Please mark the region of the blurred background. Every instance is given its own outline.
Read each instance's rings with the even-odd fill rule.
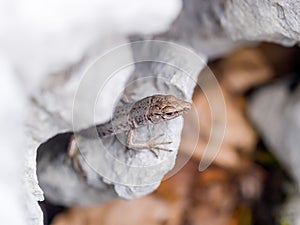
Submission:
[[[283,225],[300,224],[300,197],[299,193],[300,175],[300,86],[300,50],[299,46],[300,32],[300,1],[285,1],[191,0],[139,1],[135,0],[121,1],[95,0],[87,2],[82,0],[71,1],[0,0],[0,96],[1,100],[0,123],[1,148],[0,167],[0,224],[59,225],[116,225],[138,224],[177,225],[278,224]],[[36,161],[37,149],[51,137],[72,130],[72,108],[77,86],[86,67],[100,55],[119,45],[134,40],[162,40],[178,43],[206,57],[208,66],[199,73],[199,83],[205,73],[213,72],[221,87],[226,107],[226,128],[220,151],[209,168],[204,171],[198,171],[199,162],[205,157],[203,152],[210,137],[218,136],[217,132],[212,134],[212,121],[221,124],[222,110],[219,118],[212,118],[209,103],[202,89],[196,86],[193,96],[194,109],[185,116],[180,145],[173,176],[163,181],[156,191],[148,195],[131,200],[116,198],[105,203],[80,207],[73,205],[63,205],[45,198],[36,173]],[[120,90],[132,74],[133,70],[127,70],[116,83],[115,89]],[[113,110],[111,90],[106,93],[107,98],[101,107]],[[164,68],[154,69],[158,73],[168,73]],[[128,49],[128,55],[134,58],[136,53]],[[65,152],[65,146],[57,144],[59,150]],[[144,72],[141,68],[135,68],[135,74]],[[184,167],[178,170],[182,162],[186,162]],[[102,120],[110,114],[105,111]],[[198,139],[195,147],[194,142],[195,134]],[[69,189],[64,194],[71,193],[73,189]],[[210,87],[213,94],[215,87]]]

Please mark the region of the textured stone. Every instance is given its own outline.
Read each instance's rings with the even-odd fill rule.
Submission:
[[[224,14],[221,18],[222,26],[227,34],[235,40],[269,41],[289,46],[296,44],[299,44],[300,34],[300,0],[243,0],[245,1],[236,0],[228,1],[230,0],[224,2]]]
[[[247,0],[243,1],[237,0],[213,0],[209,1],[189,0],[183,0],[183,9],[168,31],[155,38],[166,40],[171,40],[193,48],[195,51],[200,52],[210,58],[215,58],[223,55],[232,49],[245,44],[250,45],[260,41],[266,41],[273,42],[288,46],[299,44],[300,34],[300,0]]]
[[[167,32],[154,37],[156,38],[169,41],[173,41],[191,48],[198,53],[203,54],[209,58],[217,58],[227,53],[234,48],[246,43],[245,41],[233,41],[222,26],[221,21],[225,11],[224,5],[226,1],[222,0],[213,0],[209,1],[203,0],[183,0],[183,6],[182,10]]]

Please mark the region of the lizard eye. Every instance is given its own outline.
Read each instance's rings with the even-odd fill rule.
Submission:
[[[174,118],[178,116],[176,112],[168,112],[170,113],[165,113],[163,116],[164,119],[170,119]]]

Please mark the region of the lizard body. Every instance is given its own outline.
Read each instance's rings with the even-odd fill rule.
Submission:
[[[96,125],[97,134],[101,137],[105,137],[115,135],[119,133],[132,130],[142,126],[160,123],[178,117],[191,108],[191,104],[188,102],[179,99],[174,96],[170,95],[154,95],[142,99],[134,103],[126,104],[117,108],[116,109],[111,120],[105,123]],[[80,131],[77,134],[88,137],[95,128],[91,127]]]
[[[162,147],[160,145],[170,144],[172,142],[156,142],[157,139],[163,135],[152,138],[148,141],[142,142],[135,141],[136,129],[139,127],[159,123],[170,120],[182,115],[191,108],[191,103],[181,100],[174,96],[170,95],[154,95],[142,99],[134,103],[129,103],[116,108],[116,109],[111,120],[105,123],[99,124],[94,127],[90,127],[77,132],[71,138],[68,151],[69,158],[75,158],[78,154],[77,144],[75,142],[75,136],[81,136],[87,138],[97,138],[97,136],[103,138],[123,132],[128,131],[127,142],[127,148],[137,150],[144,149],[149,149],[156,156],[158,156],[154,150],[172,151]],[[77,167],[77,170],[82,171],[82,166],[74,162],[74,167]]]

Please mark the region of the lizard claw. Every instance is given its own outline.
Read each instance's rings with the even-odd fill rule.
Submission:
[[[161,145],[165,145],[173,143],[171,141],[161,142],[155,142],[155,140],[156,140],[160,137],[164,135],[163,133],[162,135],[160,135],[154,138],[149,140],[147,144],[148,144],[148,147],[153,154],[158,158],[158,155],[156,151],[155,150],[163,151],[172,152],[173,150],[159,146]]]
[[[173,143],[171,141],[157,142],[157,139],[165,135],[163,134],[161,134],[151,138],[151,139],[145,142],[137,142],[133,141],[133,137],[135,133],[135,131],[134,129],[129,132],[127,140],[128,148],[136,150],[149,149],[158,159],[158,154],[156,151],[156,150],[161,151],[159,150],[163,151],[172,152],[172,150],[167,148],[162,147],[159,145],[165,145]]]
[[[173,150],[165,148],[160,147],[158,146],[154,146],[156,147],[151,147],[149,148],[152,153],[158,158],[158,153],[154,150],[159,150],[163,151],[172,152]],[[159,144],[161,144],[160,142]]]

